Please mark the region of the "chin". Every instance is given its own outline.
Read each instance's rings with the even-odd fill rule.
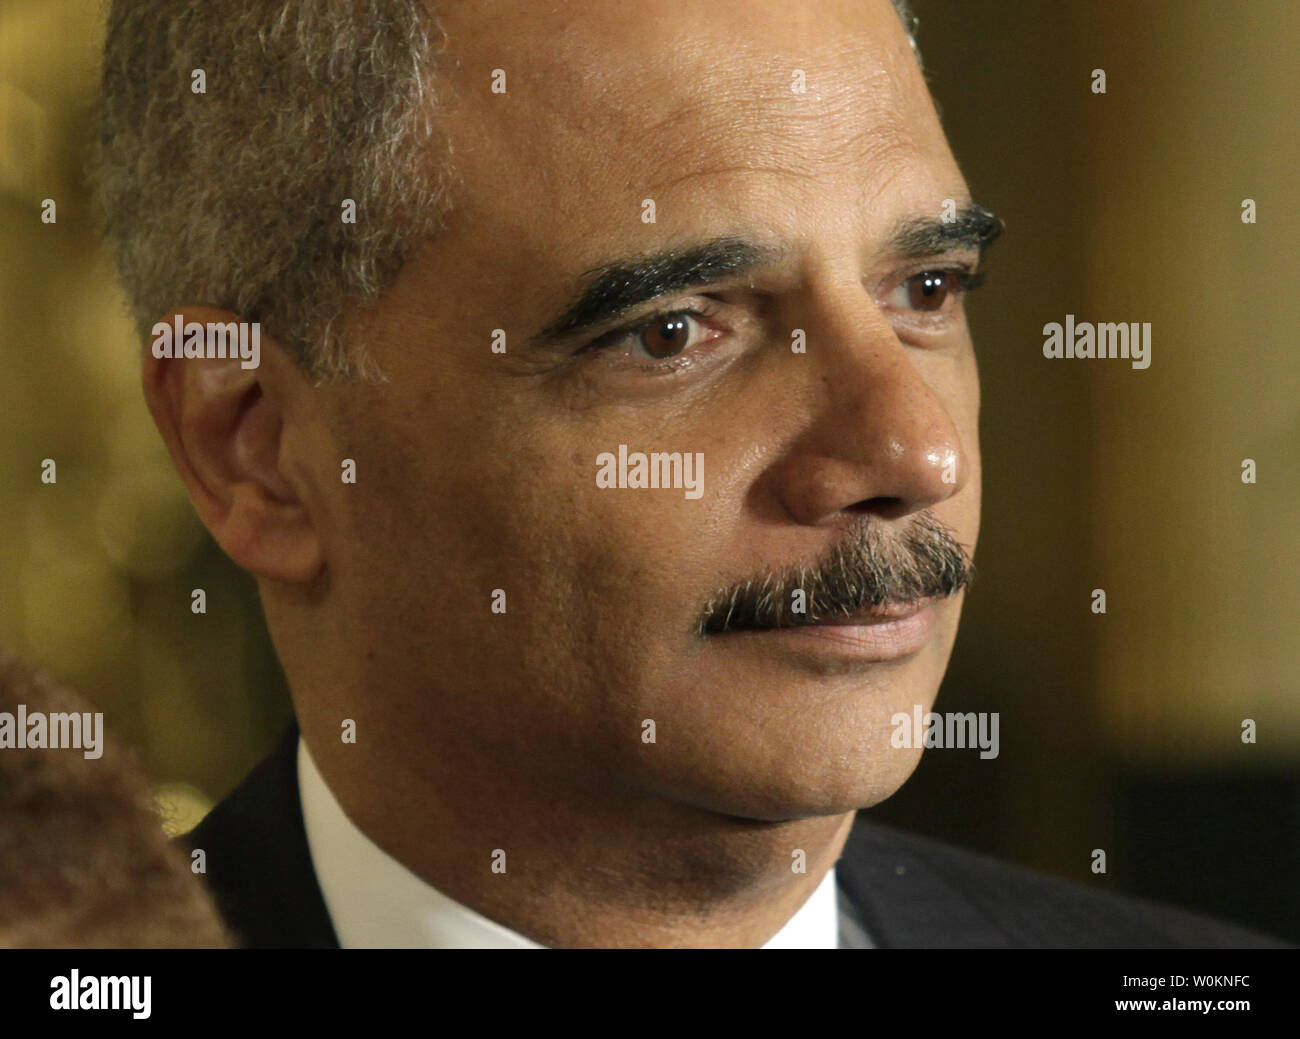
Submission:
[[[786,766],[757,771],[734,759],[722,768],[693,763],[659,778],[660,791],[670,799],[717,815],[762,822],[778,822],[839,816],[873,806],[896,794],[915,771],[922,751],[886,748],[870,760],[855,766],[848,763],[835,767],[824,757],[789,762]]]

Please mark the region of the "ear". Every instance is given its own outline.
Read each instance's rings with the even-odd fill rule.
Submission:
[[[308,499],[282,469],[281,439],[285,420],[284,402],[293,382],[304,385],[306,380],[270,337],[261,337],[255,368],[245,368],[236,348],[231,358],[182,356],[182,342],[172,344],[171,356],[160,357],[159,335],[146,351],[142,376],[145,399],[202,522],[233,561],[258,577],[289,583],[310,582],[325,565],[320,539],[304,501]],[[173,325],[178,315],[184,325],[239,322],[239,317],[227,311],[197,306],[170,312],[159,325]]]

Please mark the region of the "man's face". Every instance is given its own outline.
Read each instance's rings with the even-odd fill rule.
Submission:
[[[955,638],[962,596],[920,549],[974,552],[979,516],[977,365],[959,299],[918,274],[974,264],[978,252],[964,245],[919,258],[897,248],[900,223],[941,218],[945,199],[969,199],[903,31],[888,1],[536,4],[506,1],[447,6],[446,126],[459,179],[447,231],[411,260],[376,312],[358,325],[389,382],[319,389],[337,444],[319,450],[319,473],[339,473],[337,450],[357,461],[357,484],[339,486],[319,524],[331,581],[357,660],[349,711],[403,768],[440,770],[453,761],[497,781],[640,794],[757,820],[842,813],[889,797],[913,770],[920,751],[890,747],[891,715],[932,705]],[[668,251],[695,256],[704,280],[637,303],[630,276],[602,298],[626,309],[570,335],[549,335],[601,269]],[[701,495],[677,488],[599,487],[600,454],[621,448],[703,457]],[[886,627],[801,627],[795,588],[807,586],[817,616],[869,602],[941,592],[919,621]],[[750,249],[689,251],[720,239],[753,244]],[[851,548],[870,529],[870,559]]]

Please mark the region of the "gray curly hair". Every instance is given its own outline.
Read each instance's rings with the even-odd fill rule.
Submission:
[[[453,175],[450,144],[437,127],[436,60],[447,44],[431,0],[114,0],[108,13],[95,166],[99,199],[121,278],[142,339],[148,339],[153,323],[177,305],[201,302],[261,323],[303,371],[320,380],[375,376],[359,343],[345,343],[341,321],[348,308],[374,304],[418,243],[437,233],[445,217]],[[915,50],[915,20],[905,0],[892,0]],[[342,206],[351,198],[356,222],[344,222]]]

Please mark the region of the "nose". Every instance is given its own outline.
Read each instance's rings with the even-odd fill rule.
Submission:
[[[953,417],[964,378],[975,378],[973,364],[967,372],[954,357],[924,356],[924,347],[904,346],[881,308],[856,283],[821,293],[802,316],[807,332],[807,353],[788,358],[787,363],[809,365],[800,381],[808,403],[807,424],[776,468],[777,487],[784,510],[800,524],[825,526],[850,514],[870,513],[892,521],[931,507],[958,493],[971,478],[973,464]]]

